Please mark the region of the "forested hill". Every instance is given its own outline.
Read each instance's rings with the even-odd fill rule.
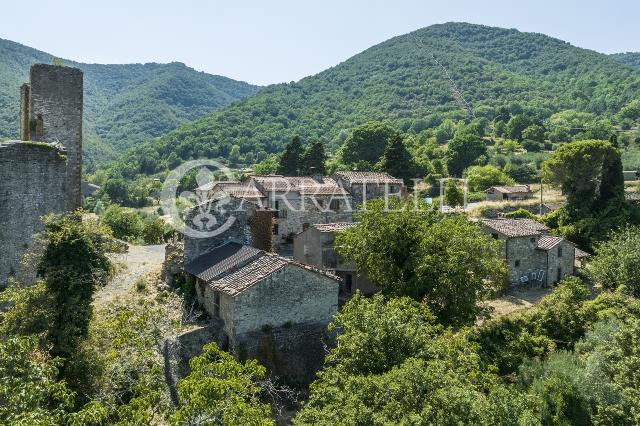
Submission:
[[[295,83],[270,86],[236,104],[186,125],[155,141],[140,147],[127,164],[119,165],[130,174],[139,171],[149,174],[157,171],[174,161],[196,157],[232,158],[236,164],[250,164],[265,157],[267,153],[279,152],[285,143],[298,133],[306,142],[318,138],[329,142],[330,148],[335,148],[355,125],[371,120],[391,120],[403,130],[416,132],[436,125],[446,117],[464,118],[465,114],[452,95],[447,73],[472,105],[477,117],[494,118],[499,107],[515,105],[543,118],[561,110],[573,109],[611,116],[640,93],[640,72],[607,55],[575,47],[565,42],[544,35],[463,23],[450,23],[432,26],[388,40],[365,51],[332,68]],[[144,158],[146,165],[140,168],[139,160]]]
[[[626,53],[621,53],[610,55],[613,57],[621,61],[626,64],[636,68],[640,69],[640,52],[628,52]]]
[[[85,79],[85,156],[89,163],[113,159],[116,153],[120,153],[140,142],[166,133],[187,122],[219,109],[255,92],[258,87],[224,77],[198,72],[180,63],[111,65],[85,64],[62,60],[65,65],[77,67],[83,70]],[[19,85],[28,81],[29,67],[35,63],[52,63],[53,55],[10,41],[0,39],[0,138],[16,137],[18,133]]]

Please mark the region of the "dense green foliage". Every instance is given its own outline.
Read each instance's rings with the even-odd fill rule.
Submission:
[[[450,90],[447,76],[435,62],[434,57],[445,66],[467,100],[473,104],[475,115],[491,122],[505,110],[512,115],[527,113],[540,121],[568,108],[610,118],[640,93],[640,72],[621,63],[613,57],[582,49],[543,35],[462,23],[436,25],[394,38],[373,47],[332,68],[294,83],[270,86],[236,104],[198,120],[137,149],[117,167],[128,177],[165,170],[172,154],[181,160],[204,157],[227,159],[233,146],[239,146],[240,163],[248,165],[264,160],[269,154],[281,152],[292,137],[298,135],[305,141],[324,140],[332,151],[348,139],[351,128],[373,120],[386,120],[405,132],[417,134],[425,129],[434,128],[447,118],[463,119],[467,116],[459,107]],[[370,142],[369,152],[376,161],[382,154],[386,144]],[[146,158],[152,158],[158,167],[151,171],[143,171],[139,163]]]
[[[488,165],[484,166],[472,166],[467,169],[465,175],[469,189],[472,192],[484,191],[492,186],[501,185],[512,185],[516,182],[509,175],[502,170],[492,165]]]
[[[630,66],[640,69],[640,52],[628,52],[626,53],[621,53],[610,55],[617,59]]]
[[[83,64],[64,60],[62,64],[80,68],[84,73],[85,94],[84,98],[85,108],[84,112],[85,164],[92,168],[98,163],[116,158],[127,149],[139,143],[164,134],[187,122],[219,109],[255,92],[257,87],[223,77],[198,72],[180,63],[113,65]],[[29,66],[35,63],[52,63],[53,57],[46,53],[6,40],[0,40],[0,137],[18,137],[19,86],[28,80]]]
[[[358,224],[339,234],[336,239],[336,246],[342,258],[354,262],[358,271],[367,273],[372,282],[380,286],[388,294],[411,297],[425,302],[443,325],[471,324],[484,310],[478,303],[490,296],[506,283],[506,266],[498,254],[497,243],[485,234],[465,217],[447,217],[424,205],[414,206],[412,202],[390,202],[389,212],[382,199],[367,204],[367,211],[360,214]]]

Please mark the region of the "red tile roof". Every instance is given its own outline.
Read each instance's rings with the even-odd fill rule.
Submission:
[[[315,224],[312,226],[320,232],[326,233],[337,232],[343,231],[355,225],[355,223],[340,222],[340,223]]]
[[[517,185],[513,186],[494,186],[488,189],[487,191],[495,190],[499,192],[508,194],[513,193],[530,193],[532,192],[529,186],[527,185]]]

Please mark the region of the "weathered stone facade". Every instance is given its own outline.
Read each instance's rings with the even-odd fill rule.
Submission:
[[[316,224],[294,237],[294,260],[329,271],[342,279],[340,295],[346,298],[358,291],[365,295],[370,295],[380,290],[377,286],[370,282],[366,274],[358,274],[355,265],[349,262],[343,262],[336,252],[335,247],[336,233],[354,225],[350,223],[332,223],[328,224]]]
[[[43,229],[41,217],[50,213],[66,211],[66,203],[64,195],[66,191],[66,153],[58,147],[49,144],[13,141],[0,144],[0,286],[5,286],[10,276],[24,282],[31,282],[34,277],[33,271],[20,265],[24,254],[32,248],[33,234],[39,232]]]
[[[386,197],[390,199],[395,198],[399,199],[407,191],[402,180],[392,177],[386,173],[372,172],[362,172],[352,171],[350,172],[336,172],[332,176],[341,187],[347,190],[352,197],[353,207],[354,210],[363,209],[367,207],[365,202]]]
[[[21,87],[20,132],[23,142],[9,142],[0,144],[0,245],[2,252],[0,256],[0,286],[5,285],[9,277],[14,276],[27,284],[34,279],[34,273],[27,268],[21,268],[20,261],[32,242],[32,236],[43,229],[41,217],[50,213],[72,210],[81,207],[81,164],[83,96],[83,73],[75,68],[38,64],[31,67],[30,82]]]
[[[544,287],[555,283],[566,277],[575,273],[575,261],[576,249],[574,244],[561,237],[549,236],[547,230],[542,225],[529,228],[530,221],[509,219],[484,220],[483,227],[486,232],[502,243],[501,251],[508,267],[510,283],[515,286],[522,285],[537,287]],[[508,223],[504,221],[515,224],[512,226],[501,227],[501,222]]]
[[[69,211],[81,207],[81,173],[83,96],[83,73],[78,68],[41,64],[36,64],[31,67],[29,88],[22,91],[21,98],[29,104],[28,111],[29,121],[22,120],[21,125],[29,124],[29,130],[21,128],[21,134],[29,134],[29,140],[63,144],[67,153],[67,170],[66,179],[68,183],[66,195]],[[20,110],[27,112],[24,104]]]

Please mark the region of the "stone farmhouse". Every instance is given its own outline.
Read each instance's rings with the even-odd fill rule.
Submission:
[[[386,194],[399,198],[406,193],[406,188],[402,180],[394,177],[386,173],[376,172],[342,171],[333,173],[332,177],[340,186],[344,188],[351,194],[355,209],[365,205],[366,201],[384,197]]]
[[[509,270],[509,280],[512,285],[526,285],[546,287],[559,281],[566,276],[575,274],[576,248],[574,244],[562,237],[548,235],[548,227],[531,219],[483,219],[482,225],[485,232],[502,243],[501,251]]]
[[[268,327],[281,327],[286,324],[311,324],[326,327],[332,319],[338,308],[338,297],[339,279],[334,275],[252,247],[235,242],[228,242],[185,264],[184,271],[196,280],[196,293],[199,301],[212,318],[221,320],[225,338],[230,348],[236,348],[245,338],[247,334]]]
[[[533,192],[529,185],[516,185],[514,186],[493,186],[486,190],[486,201],[502,201],[523,200],[533,198]]]
[[[30,69],[30,82],[21,86],[20,129],[21,141],[0,142],[0,246],[2,250],[0,257],[0,289],[12,278],[30,284],[35,278],[35,272],[21,262],[25,253],[35,249],[33,235],[43,229],[41,217],[48,214],[73,210],[81,207],[81,171],[83,92],[83,73],[75,68],[41,64],[35,64]]]
[[[341,298],[348,298],[358,290],[365,295],[369,295],[379,291],[378,287],[371,283],[365,275],[358,275],[354,264],[342,262],[335,249],[335,239],[338,232],[343,231],[355,225],[354,223],[330,223],[328,224],[315,224],[294,237],[294,250],[293,257],[296,261],[329,271],[342,279],[340,290]]]
[[[300,177],[293,177],[278,175],[250,175],[242,181],[226,182],[212,182],[197,188],[196,193],[199,200],[230,198],[238,198],[274,212],[274,222],[273,231],[275,248],[280,249],[292,246],[295,235],[307,229],[314,224],[345,222],[352,222],[355,209],[368,200],[385,196],[400,197],[404,192],[403,182],[385,173],[367,172],[338,172],[330,177],[319,175]]]

